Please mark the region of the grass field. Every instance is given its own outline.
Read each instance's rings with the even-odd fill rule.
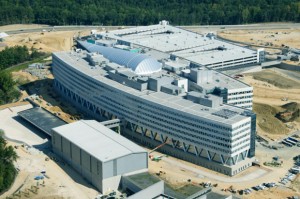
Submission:
[[[51,55],[47,54],[47,55],[41,57],[24,63],[12,66],[4,70],[10,73],[13,72],[22,70],[28,68],[28,65],[35,63],[43,63],[48,62],[48,60],[44,60]]]

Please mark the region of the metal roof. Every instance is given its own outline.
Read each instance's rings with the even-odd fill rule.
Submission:
[[[50,136],[52,136],[51,131],[51,129],[62,125],[66,124],[66,122],[44,109],[39,107],[35,107],[24,111],[18,112],[18,115],[45,133]]]
[[[157,50],[162,52],[171,53],[177,56],[193,62],[204,65],[215,64],[213,63],[224,62],[249,57],[253,57],[257,55],[256,51],[221,40],[217,38],[210,38],[205,35],[175,27],[168,25],[152,25],[150,26],[143,26],[134,28],[111,31],[107,33],[99,33],[99,34],[112,39],[125,41],[135,45]],[[222,50],[218,49],[221,47]]]
[[[106,127],[100,123],[94,120],[81,120],[76,122],[58,127],[53,129],[55,132],[68,140],[89,154],[97,159],[102,162],[106,162],[117,158],[136,153],[147,153],[144,149],[113,131]]]
[[[155,72],[159,72],[161,69],[161,65],[158,61],[143,54],[134,53],[127,51],[119,49],[101,46],[93,44],[83,41],[78,41],[80,45],[90,52],[98,52],[102,54],[103,56],[111,61],[116,63],[122,66],[129,68],[134,72],[139,75],[144,75],[151,74]]]

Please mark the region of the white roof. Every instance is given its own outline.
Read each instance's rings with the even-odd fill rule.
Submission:
[[[4,32],[0,32],[0,38],[4,38],[10,36]]]
[[[104,57],[113,62],[131,69],[132,71],[138,75],[146,75],[161,71],[161,64],[156,60],[148,56],[143,54],[135,53],[119,49],[101,46],[82,41],[78,41],[80,44],[90,52],[97,52],[101,53]]]
[[[222,119],[217,116],[211,114],[223,108],[232,110],[240,113],[244,112],[244,109],[224,104],[222,106],[215,108],[209,108],[206,106],[201,105],[185,99],[181,96],[177,96],[168,94],[167,93],[150,91],[149,90],[141,91],[135,89],[119,83],[106,77],[105,75],[101,75],[104,73],[104,69],[99,67],[95,69],[91,69],[89,63],[83,58],[84,54],[80,53],[73,54],[70,52],[56,52],[52,54],[57,57],[71,67],[72,67],[78,71],[92,77],[97,81],[101,82],[109,87],[113,87],[121,92],[127,93],[131,95],[137,96],[141,99],[149,101],[165,107],[176,109],[190,115],[195,115],[204,120],[212,120],[221,124],[231,126],[238,122],[249,117],[238,114],[235,117],[227,119]]]
[[[151,26],[145,26],[127,29],[111,31],[107,33],[102,33],[103,36],[110,38],[129,42],[129,43],[167,53],[170,53],[190,61],[198,63],[202,65],[208,65],[216,63],[256,56],[257,52],[253,50],[220,40],[217,38],[211,38],[207,36],[168,25],[153,25]]]
[[[141,147],[132,142],[113,131],[106,127],[100,123],[94,120],[81,120],[76,122],[64,125],[53,129],[55,132],[68,140],[89,154],[97,159],[102,162],[106,162],[117,158],[136,153],[146,153],[146,151]]]

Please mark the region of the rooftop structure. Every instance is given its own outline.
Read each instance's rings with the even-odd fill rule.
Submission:
[[[177,58],[174,60],[165,58],[161,60],[162,64],[163,70],[151,70],[152,72],[146,75],[152,78],[159,79],[158,84],[164,84],[168,76],[172,78],[185,78],[190,80],[189,83],[183,83],[185,92],[189,90],[199,91],[208,94],[214,94],[223,97],[223,102],[227,104],[234,105],[240,107],[246,108],[251,110],[252,108],[253,88],[250,86],[238,80],[232,78],[226,75],[216,71],[205,68],[207,67],[190,68],[188,61]],[[135,77],[138,78],[144,73],[137,73],[133,70],[134,73],[128,74],[130,73],[123,70],[121,73],[122,64],[109,63],[110,60],[103,60],[102,63],[108,63],[109,68],[120,72],[114,74],[110,73],[111,78],[120,83],[124,83],[126,85],[134,85],[123,78],[115,77],[119,74],[131,79]],[[169,81],[168,85],[163,85],[153,90],[157,91],[163,89],[164,92],[171,93],[175,93],[179,96],[183,91],[172,86],[175,84],[178,88],[178,83]],[[80,46],[84,47],[91,52],[100,52],[104,47],[82,41],[79,41]],[[135,85],[134,88],[138,88],[141,90],[146,90],[145,86]],[[149,81],[149,87],[151,91],[153,89],[153,81]],[[152,56],[155,51],[151,51]],[[157,50],[155,54],[160,54]],[[119,55],[114,59],[119,59]],[[139,53],[135,56],[141,55]],[[125,51],[123,52],[130,53]]]
[[[104,57],[108,59],[112,62],[119,64],[119,65],[124,67],[129,68],[135,73],[139,75],[145,75],[150,74],[161,71],[161,64],[154,59],[142,54],[134,53],[127,51],[122,50],[120,49],[104,47],[102,46],[91,44],[87,42],[82,42],[86,49],[91,52],[96,52],[101,53]]]
[[[35,107],[24,111],[18,112],[18,115],[45,133],[49,136],[51,137],[52,136],[51,132],[52,128],[67,124],[66,123],[66,122],[57,117],[51,113],[44,109],[39,107]]]
[[[214,33],[200,34],[171,26],[167,23],[161,23],[157,25],[138,27],[113,31],[102,33],[95,33],[96,37],[100,39],[112,39],[116,41],[120,44],[147,49],[154,49],[162,52],[171,54],[174,57],[182,58],[191,62],[193,66],[204,66],[215,69],[225,69],[238,67],[259,63],[264,61],[264,51],[261,49],[257,50],[253,50],[220,40]]]
[[[191,81],[189,86],[190,90],[201,91],[206,94],[212,94],[217,95],[223,98],[224,103],[245,108],[252,110],[253,88],[238,80],[232,78],[224,74],[211,70],[202,67],[200,68],[195,68],[191,69],[188,73]]]

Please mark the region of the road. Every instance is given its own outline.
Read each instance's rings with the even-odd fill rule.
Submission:
[[[64,31],[85,30],[100,29],[104,28],[107,30],[112,29],[116,29],[121,26],[48,26],[44,27],[44,26],[40,28],[33,28],[14,30],[10,31],[6,31],[6,33],[10,35],[14,34],[27,33],[37,32],[48,31]],[[130,27],[125,27],[128,28]]]
[[[203,170],[198,169],[182,163],[177,161],[170,158],[164,158],[160,161],[164,161],[170,163],[171,165],[175,165],[181,169],[183,169],[194,173],[198,175],[200,178],[204,176],[210,179],[219,181],[220,182],[232,183],[247,182],[260,178],[269,173],[268,172],[266,169],[258,168],[254,171],[244,176],[240,177],[225,177],[218,175],[214,174],[211,172],[207,172]]]
[[[262,180],[267,176],[271,175],[276,176],[274,172],[274,171],[263,168],[255,167],[249,172],[245,173],[247,174],[232,177],[218,174],[216,172],[212,171],[206,171],[206,169],[200,169],[184,163],[172,157],[164,157],[160,160],[161,162],[162,163],[166,163],[168,164],[160,164],[165,166],[163,166],[166,171],[170,169],[174,171],[183,172],[181,171],[188,172],[185,174],[187,178],[190,177],[196,177],[200,179],[205,178],[209,179],[213,181],[217,181],[223,183],[243,183],[241,182],[250,183],[254,183],[254,185],[257,180]],[[163,154],[158,152],[153,152],[154,157],[159,156],[163,156]],[[187,174],[189,172],[192,174]]]
[[[300,28],[300,23],[270,23],[268,24],[261,24],[239,25],[215,25],[193,26],[177,26],[180,28],[193,30],[194,29],[201,29],[213,31],[224,30],[246,30],[267,29],[285,29]],[[46,27],[27,29],[22,29],[10,31],[5,32],[8,34],[18,34],[23,33],[40,32],[44,30],[49,31],[55,30],[56,31],[63,31],[80,30],[84,30],[99,29],[103,28],[108,29],[116,29],[120,27],[121,26],[46,26]],[[132,26],[123,26],[121,27],[127,28],[134,27]]]
[[[268,23],[264,24],[257,24],[239,25],[216,25],[198,26],[178,26],[185,29],[204,29],[217,31],[218,30],[225,30],[229,29],[236,30],[251,30],[270,29],[285,29],[300,28],[300,23]]]

